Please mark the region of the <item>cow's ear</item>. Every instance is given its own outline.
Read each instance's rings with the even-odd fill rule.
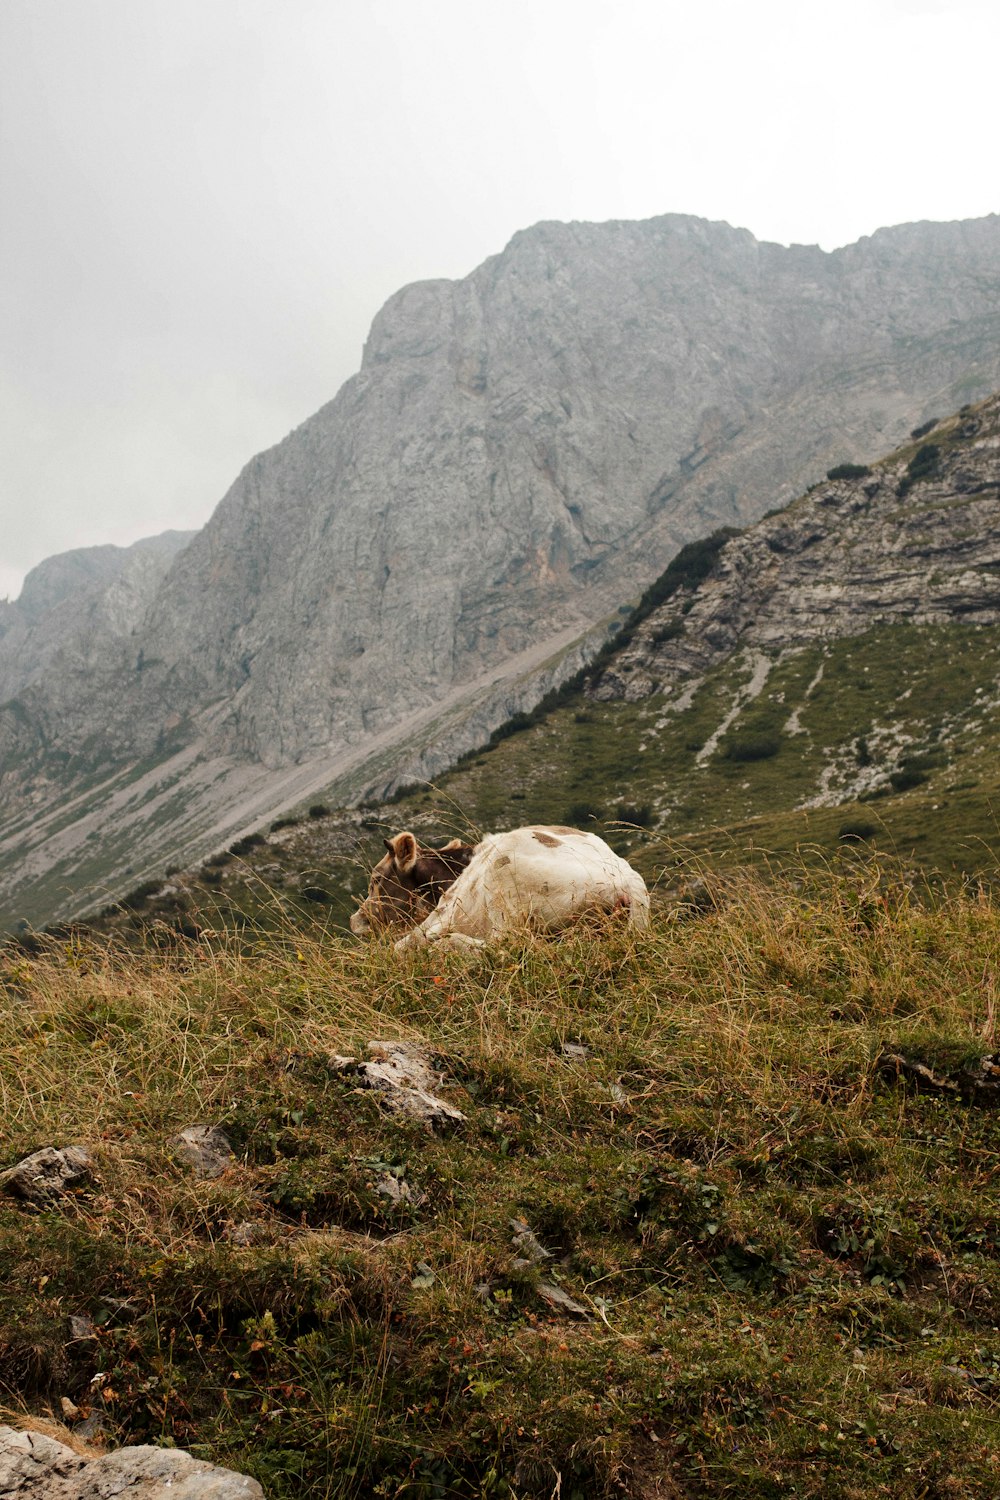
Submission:
[[[391,853],[395,864],[400,873],[407,874],[411,872],[416,865],[418,856],[416,839],[412,832],[404,831],[385,841],[387,846]]]

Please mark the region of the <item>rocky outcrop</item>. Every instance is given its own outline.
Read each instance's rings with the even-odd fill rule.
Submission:
[[[60,678],[99,670],[103,655],[116,643],[123,646],[139,627],[173,560],[196,533],[169,531],[126,547],[106,546],[78,549],[51,557],[29,572],[17,602],[0,601],[0,704],[36,683],[51,691]]]
[[[709,578],[693,587],[681,587],[638,626],[630,643],[590,683],[589,692],[595,699],[638,701],[659,692],[665,696],[667,713],[687,699],[708,671],[742,649],[767,661],[812,643],[858,635],[883,622],[998,624],[1000,614],[1000,396],[934,427],[900,454],[855,477],[818,484],[795,504],[731,539],[722,547]]]
[[[9,1194],[37,1206],[49,1206],[87,1181],[93,1168],[93,1159],[88,1149],[80,1146],[71,1146],[59,1149],[49,1146],[40,1149],[0,1174],[0,1192]]]
[[[835,460],[881,453],[924,417],[1000,385],[1000,218],[886,230],[837,252],[764,244],[726,225],[672,215],[640,223],[536,225],[462,281],[421,283],[398,292],[374,321],[360,371],[327,407],[245,469],[202,532],[182,551],[143,608],[64,633],[39,672],[20,668],[0,717],[0,888],[0,916],[69,914],[172,857],[190,860],[302,797],[331,786],[342,799],[407,778],[405,760],[430,773],[465,743],[464,715],[475,710],[485,731],[541,694],[536,674],[568,675],[580,635],[638,593],[683,541],[789,500]]]
[[[186,1451],[150,1446],[127,1447],[104,1455],[89,1457],[41,1432],[0,1426],[0,1500],[16,1496],[28,1500],[110,1500],[123,1495],[131,1500],[263,1500],[264,1491],[254,1479],[192,1458]]]

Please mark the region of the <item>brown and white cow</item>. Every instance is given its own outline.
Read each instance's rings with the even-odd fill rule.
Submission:
[[[388,853],[373,872],[369,896],[351,920],[352,931],[366,935],[377,927],[405,924],[412,929],[396,943],[397,951],[434,942],[454,947],[476,946],[512,929],[554,932],[589,914],[622,913],[631,925],[641,928],[648,924],[649,895],[642,877],[595,834],[560,826],[530,826],[486,837],[475,848],[455,842],[441,850],[420,850],[412,833],[402,833],[386,842]],[[425,904],[432,891],[421,860],[445,862],[450,857],[457,868],[430,911]]]

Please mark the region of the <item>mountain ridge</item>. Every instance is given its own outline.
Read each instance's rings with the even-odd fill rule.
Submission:
[[[87,785],[148,775],[144,802],[114,803],[115,838],[128,824],[145,866],[204,836],[203,846],[273,816],[307,780],[356,797],[372,779],[346,771],[378,739],[382,786],[406,778],[415,753],[426,770],[468,747],[458,712],[434,742],[436,707],[465,693],[478,703],[491,676],[494,725],[544,692],[517,663],[559,655],[543,643],[579,640],[649,583],[680,544],[720,524],[745,522],[796,494],[833,460],[883,451],[929,414],[1000,385],[1000,218],[906,229],[833,252],[759,244],[749,232],[675,215],[635,224],[534,226],[459,282],[429,281],[399,290],[374,320],[360,369],[319,412],[244,468],[208,524],[174,560],[132,635],[90,638],[80,670],[31,681],[0,709],[0,806],[5,822],[27,805],[61,827],[56,845],[21,824],[0,852],[0,879],[13,894],[18,860],[68,889],[85,885],[98,865],[107,889],[132,877],[106,835],[113,804]],[[416,717],[432,735],[421,747],[406,738]],[[86,810],[76,829],[67,808],[83,795]],[[565,676],[579,666],[582,646],[563,660]]]

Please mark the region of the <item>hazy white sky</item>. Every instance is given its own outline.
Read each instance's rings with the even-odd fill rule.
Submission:
[[[57,550],[202,525],[245,461],[310,415],[357,367],[368,325],[384,299],[407,280],[464,274],[538,219],[601,219],[687,212],[747,227],[759,238],[837,247],[888,223],[977,217],[998,210],[996,77],[1000,16],[995,0],[648,0],[103,0],[0,0],[0,597],[16,595],[25,570]]]

